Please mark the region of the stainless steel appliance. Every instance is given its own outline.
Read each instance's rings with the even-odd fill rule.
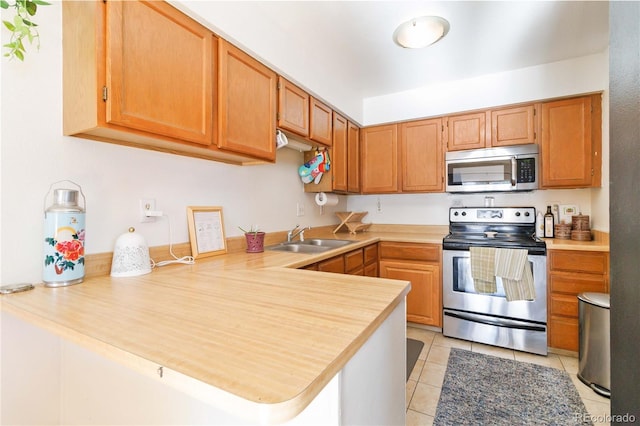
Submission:
[[[610,366],[611,362],[610,351],[610,294],[589,292],[578,294],[579,308],[579,363],[578,378],[590,387],[597,393],[606,397],[610,398],[611,380]]]
[[[539,149],[537,144],[529,144],[515,146],[446,152],[447,183],[446,181],[446,192],[492,192],[515,191],[530,191],[538,188],[539,174]]]
[[[449,233],[443,240],[443,335],[543,355],[547,355],[546,244],[535,236],[536,211],[534,207],[463,207],[449,209]],[[470,251],[471,246],[522,249],[528,249],[527,258],[532,269],[535,292],[534,300],[507,301],[501,277],[496,277],[497,292],[488,294],[476,292],[471,272]]]

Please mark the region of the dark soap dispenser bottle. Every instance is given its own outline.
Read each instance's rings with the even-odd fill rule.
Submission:
[[[547,210],[544,216],[544,237],[547,238],[553,238],[554,236],[554,217],[551,210],[551,206],[547,206]]]

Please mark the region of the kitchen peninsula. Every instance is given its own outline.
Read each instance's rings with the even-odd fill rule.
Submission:
[[[269,252],[259,255],[264,269],[220,268],[216,261],[199,261],[193,266],[179,265],[156,270],[150,274],[130,278],[94,277],[79,285],[55,289],[38,286],[32,291],[2,297],[3,357],[49,360],[58,356],[59,369],[31,379],[34,366],[23,362],[24,371],[3,371],[23,381],[23,386],[12,387],[28,401],[34,387],[52,388],[51,398],[61,401],[57,417],[48,419],[52,424],[144,423],[272,424],[291,420],[292,424],[322,423],[327,424],[381,422],[388,424],[404,423],[405,335],[405,297],[411,287],[408,282],[289,269],[272,266],[302,256]],[[21,337],[23,330],[36,327],[28,336],[43,335],[41,341],[25,345]],[[159,400],[168,385],[177,396]]]

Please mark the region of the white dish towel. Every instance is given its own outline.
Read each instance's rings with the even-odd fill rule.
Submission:
[[[527,257],[529,252],[525,249],[503,249],[497,248],[495,255],[495,275],[501,277],[506,296],[507,301],[526,300],[530,301],[536,299],[535,290],[531,268]]]

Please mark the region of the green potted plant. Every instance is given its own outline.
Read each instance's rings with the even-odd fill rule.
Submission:
[[[10,42],[2,46],[8,50],[4,55],[5,57],[16,58],[23,61],[26,50],[23,42],[25,38],[31,44],[36,41],[36,47],[39,48],[39,34],[36,28],[37,24],[32,19],[36,14],[39,6],[51,4],[41,0],[15,0],[14,4],[4,0],[0,0],[0,8],[4,9],[15,8],[15,14],[12,20],[3,20],[3,24],[11,33]]]
[[[259,228],[256,226],[252,225],[249,231],[247,231],[240,227],[238,228],[244,233],[246,240],[246,253],[259,253],[264,251],[264,242],[265,232],[259,231]]]

